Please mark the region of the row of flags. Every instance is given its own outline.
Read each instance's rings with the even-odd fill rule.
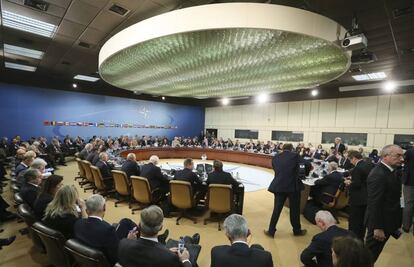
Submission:
[[[45,126],[69,126],[88,127],[109,128],[145,128],[166,129],[176,129],[179,127],[172,125],[144,125],[140,124],[122,123],[109,123],[99,122],[101,123],[93,122],[79,122],[57,121],[44,121],[43,124]]]

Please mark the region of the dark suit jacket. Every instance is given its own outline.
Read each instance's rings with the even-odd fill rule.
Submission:
[[[234,179],[230,173],[223,171],[215,171],[209,173],[208,176],[207,183],[208,185],[213,184],[217,184],[232,185],[233,190],[239,186],[239,182],[238,182]]]
[[[188,262],[182,263],[177,255],[168,250],[165,245],[152,241],[139,238],[136,240],[124,239],[120,241],[118,252],[119,262],[123,267],[136,267],[140,266],[145,267],[190,267],[193,265]]]
[[[28,183],[24,183],[20,191],[20,194],[25,203],[27,203],[33,210],[37,196],[39,189],[40,188]]]
[[[62,216],[53,217],[55,218],[46,217],[43,221],[45,225],[53,229],[62,233],[66,239],[69,239],[74,237],[74,227],[75,223],[79,220],[79,218],[72,214],[66,214]]]
[[[342,236],[353,235],[352,233],[335,225],[333,225],[325,231],[315,235],[312,239],[311,243],[302,253],[300,257],[303,264],[307,267],[332,267],[332,256],[331,248],[333,239],[337,237]],[[316,256],[316,262],[314,259]]]
[[[298,175],[299,164],[302,160],[298,154],[290,151],[285,150],[280,153],[275,155],[272,160],[272,164],[275,174],[274,178],[267,190],[273,193],[282,193],[295,192],[303,190],[304,186]]]
[[[37,198],[34,204],[34,209],[33,209],[35,214],[38,219],[38,220],[42,220],[43,216],[44,218],[44,213],[48,204],[53,200],[53,196],[49,194],[43,193],[37,197]]]
[[[93,163],[92,163],[94,159],[98,154],[99,153],[95,150],[92,151],[87,155],[86,160],[90,162],[94,165]]]
[[[87,159],[89,152],[84,148],[83,150],[79,152],[79,155],[78,155],[80,159],[85,160]]]
[[[401,189],[402,187],[400,179],[395,175],[395,171],[391,172],[383,163],[381,163],[373,168],[367,179],[368,187],[367,213],[368,217],[368,230],[383,229],[386,234],[392,234],[401,227],[402,217],[402,210],[400,206]]]
[[[136,161],[128,160],[122,164],[121,170],[125,172],[128,178],[129,178],[132,176],[140,176],[140,169]]]
[[[352,165],[349,159],[347,158],[345,159],[343,159],[339,160],[338,164],[340,168],[342,168],[346,170],[348,170],[352,168]]]
[[[368,194],[367,189],[367,179],[370,172],[374,166],[373,164],[363,160],[360,160],[357,164],[351,171],[352,182],[349,188],[349,205],[367,205],[367,198]]]
[[[88,246],[96,249],[102,251],[112,265],[116,263],[118,259],[117,254],[119,239],[116,233],[116,230],[113,226],[106,222],[98,219],[90,217],[86,219],[80,219],[75,223],[74,230],[75,238]],[[132,256],[136,256],[137,252],[133,252]]]
[[[335,171],[323,177],[322,179],[315,181],[315,187],[311,189],[316,192],[315,193],[315,197],[325,203],[331,202],[331,198],[325,198],[322,193],[327,193],[333,195],[335,195],[339,188],[339,187],[344,180],[343,179],[343,175],[339,172]]]
[[[340,143],[338,148],[337,151],[338,152],[342,154],[345,150],[346,148],[344,144]],[[337,147],[336,143],[335,145],[335,149]]]
[[[403,182],[403,184],[410,186],[414,186],[414,148],[410,148],[412,149],[407,150],[405,154],[405,172],[403,176],[404,177]]]
[[[182,170],[177,171],[174,177],[175,181],[176,180],[186,181],[191,183],[193,189],[193,193],[195,193],[195,191],[198,185],[202,184],[202,182],[196,174],[191,170],[187,168],[185,168]]]
[[[141,171],[141,176],[146,177],[148,180],[152,191],[153,190],[157,188],[158,188],[162,185],[164,186],[168,186],[169,182],[169,181],[162,173],[160,168],[151,163],[147,164],[143,165]]]
[[[97,166],[100,170],[101,174],[103,178],[112,177],[111,168],[109,164],[102,161],[98,161],[96,164],[96,168]]]
[[[272,256],[269,252],[259,249],[250,247],[246,244],[242,243],[235,243],[230,246],[226,245],[213,247],[211,251],[211,267],[274,267],[273,263]]]
[[[22,162],[20,162],[16,167],[14,173],[15,171],[15,174],[16,178],[19,174],[21,172],[28,169],[29,167],[22,164]]]

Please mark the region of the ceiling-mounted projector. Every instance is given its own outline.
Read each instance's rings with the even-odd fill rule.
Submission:
[[[361,34],[355,35],[348,37],[347,37],[341,41],[341,46],[349,50],[355,50],[362,49],[367,47],[367,40],[366,36],[362,33]]]

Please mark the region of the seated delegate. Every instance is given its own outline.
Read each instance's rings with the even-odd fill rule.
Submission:
[[[42,188],[41,186],[40,192],[34,204],[34,212],[37,218],[40,220],[44,217],[47,206],[54,198],[57,192],[62,186],[63,177],[58,175],[51,175],[43,181]]]
[[[154,155],[152,155],[149,160],[149,163],[146,164],[142,166],[141,171],[141,176],[147,178],[150,185],[151,191],[153,191],[157,189],[159,189],[161,195],[163,196],[167,193],[169,192],[169,181],[167,177],[162,173],[160,167],[157,166],[159,161],[159,160],[158,156]]]
[[[206,187],[201,179],[197,174],[193,172],[194,167],[194,163],[192,159],[188,158],[184,160],[184,166],[183,170],[180,170],[175,173],[174,179],[177,180],[186,181],[191,183],[194,197],[197,201],[204,198],[204,197],[206,193]]]
[[[131,176],[140,176],[140,168],[136,160],[136,155],[133,153],[129,153],[127,156],[127,160],[122,164],[121,171],[125,172],[127,176],[127,177],[129,180]]]
[[[312,187],[310,194],[314,200],[323,204],[328,203],[332,201],[332,198],[324,193],[334,196],[343,182],[344,180],[342,173],[337,171],[338,165],[337,163],[332,161],[328,163],[328,174],[321,179],[315,181],[315,186]]]

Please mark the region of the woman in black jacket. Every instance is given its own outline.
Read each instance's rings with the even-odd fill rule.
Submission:
[[[55,195],[58,190],[62,185],[63,177],[59,175],[51,175],[43,182],[40,193],[37,198],[34,204],[34,212],[37,218],[40,220],[44,217],[44,214],[47,206],[53,199]]]

